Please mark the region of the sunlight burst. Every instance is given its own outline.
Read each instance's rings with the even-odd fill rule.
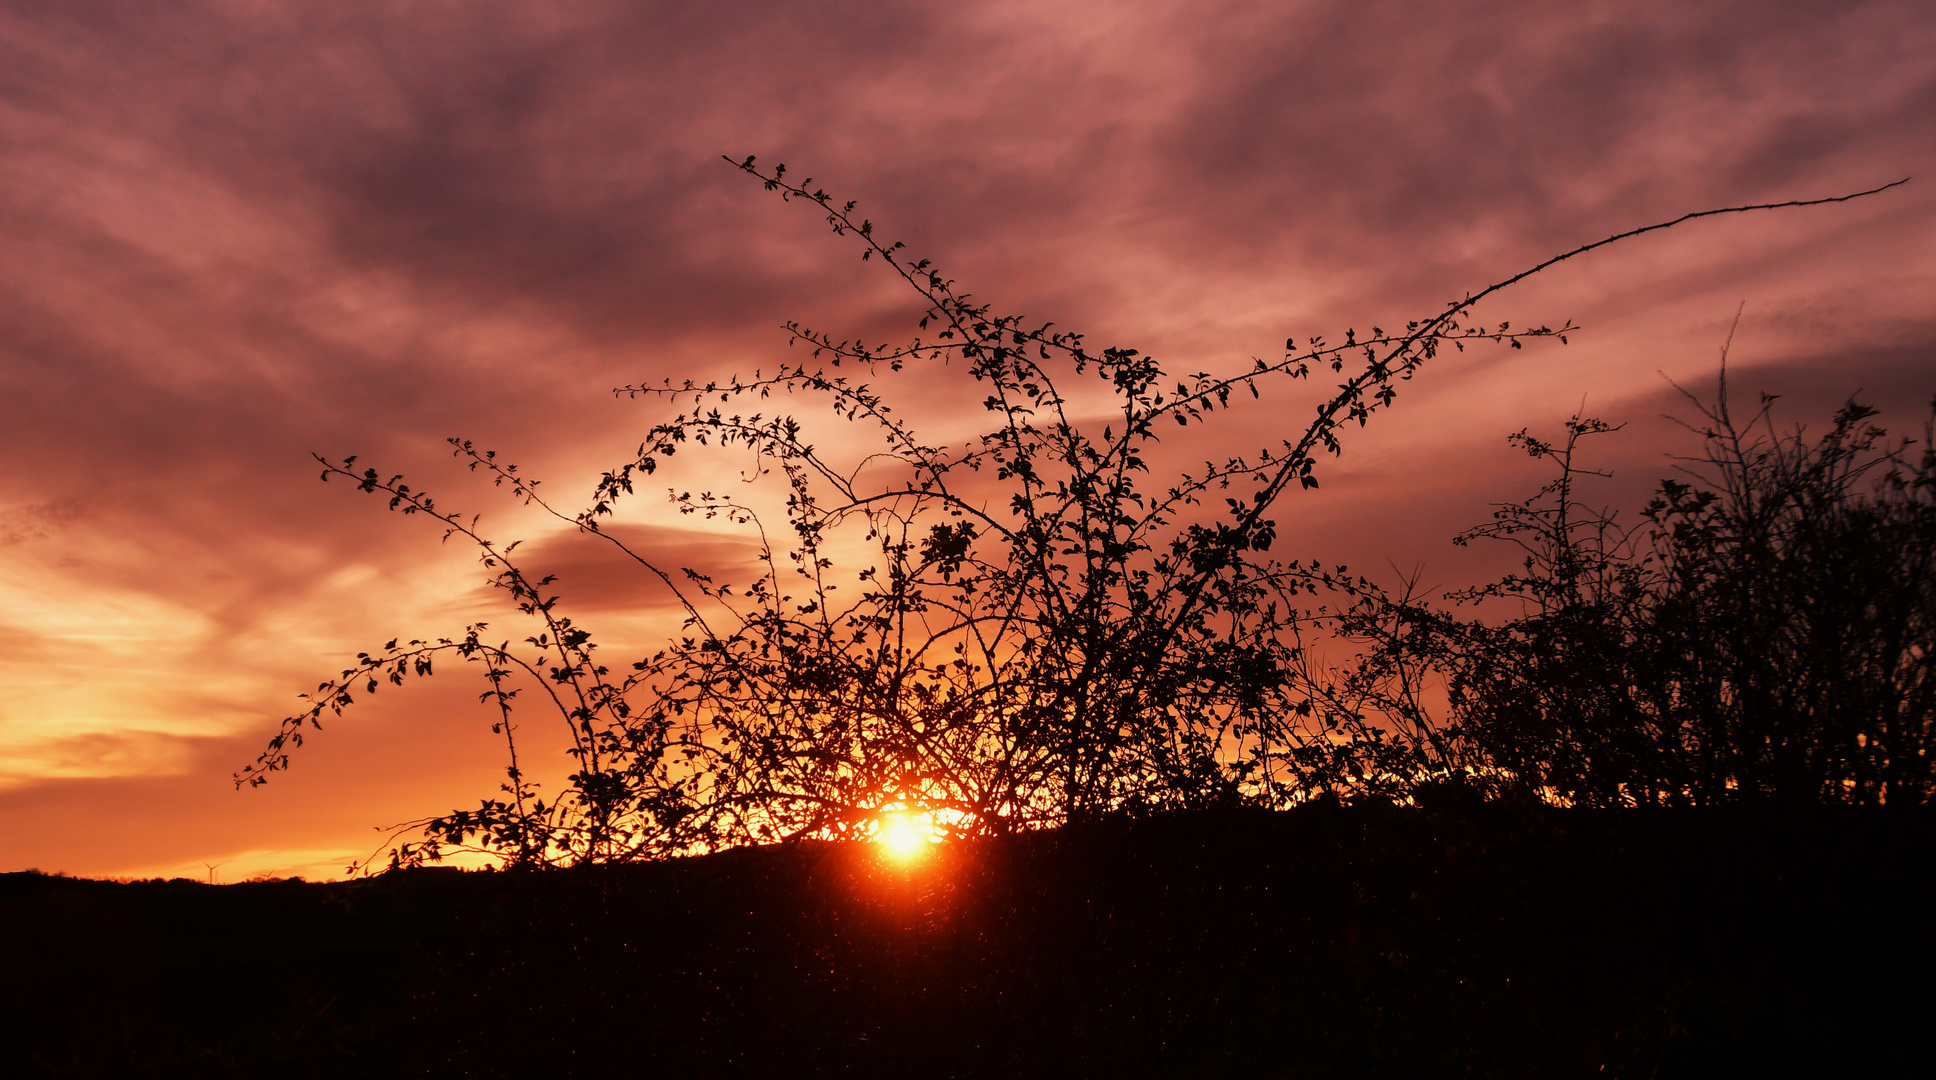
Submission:
[[[888,856],[898,861],[907,862],[921,857],[932,838],[932,829],[911,815],[903,813],[892,813],[884,816],[875,833],[875,839]]]

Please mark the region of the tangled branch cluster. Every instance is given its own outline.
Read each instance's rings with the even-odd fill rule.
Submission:
[[[401,862],[479,848],[519,865],[622,861],[793,838],[865,835],[889,810],[920,813],[947,834],[997,833],[1080,821],[1115,812],[1249,801],[1275,805],[1408,768],[1426,744],[1394,734],[1317,685],[1301,638],[1322,615],[1310,597],[1351,583],[1341,569],[1274,557],[1282,499],[1318,484],[1318,466],[1445,346],[1558,337],[1573,329],[1472,323],[1477,301],[1541,269],[1650,227],[1570,251],[1397,331],[1289,341],[1281,358],[1176,379],[1136,349],[1091,349],[1081,335],[997,311],[878,235],[854,207],[750,158],[734,164],[786,200],[803,202],[913,290],[926,307],[912,342],[871,347],[789,322],[785,329],[809,360],[720,382],[624,386],[617,393],[671,405],[631,458],[604,474],[584,510],[555,509],[518,470],[462,439],[451,443],[470,468],[626,557],[683,605],[684,626],[664,648],[614,671],[599,661],[592,638],[563,612],[550,578],[526,574],[515,554],[397,478],[320,457],[324,470],[476,544],[485,566],[538,631],[515,646],[476,624],[458,638],[390,643],[320,687],[236,782],[262,784],[319,721],[387,682],[428,674],[440,654],[481,664],[510,760],[501,798],[419,823],[422,837],[391,852]],[[657,563],[606,527],[665,460],[700,447],[738,447],[785,488],[784,528],[768,528],[755,507],[713,492],[673,492],[680,511],[730,519],[761,537],[754,575],[736,583]],[[1258,398],[1264,386],[1329,375],[1340,380],[1304,428],[1271,447],[1160,478],[1151,472],[1158,438]],[[976,385],[983,425],[975,437],[948,446],[927,441],[894,411],[889,390],[900,381],[952,377]],[[532,688],[569,731],[575,772],[549,803],[519,768],[512,710]],[[800,402],[882,440],[862,462],[841,462],[817,447],[794,412],[769,410],[773,401]]]

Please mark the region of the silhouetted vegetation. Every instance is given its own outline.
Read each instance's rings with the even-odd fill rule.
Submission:
[[[1459,539],[1508,539],[1525,549],[1524,570],[1455,597],[1470,604],[1516,604],[1518,615],[1493,620],[1371,592],[1342,627],[1375,646],[1348,683],[1371,710],[1402,716],[1419,770],[1437,777],[1585,806],[1681,806],[1744,802],[1922,805],[1936,795],[1936,487],[1936,455],[1926,426],[1922,445],[1889,442],[1872,409],[1851,400],[1818,439],[1776,426],[1770,397],[1744,422],[1730,410],[1724,359],[1719,392],[1689,426],[1705,446],[1680,479],[1664,480],[1632,530],[1578,500],[1579,444],[1610,426],[1576,415],[1557,444],[1520,431],[1514,444],[1554,465],[1559,475],[1536,494]],[[1434,722],[1420,688],[1437,684],[1447,692],[1443,719]]]
[[[1768,207],[1710,210],[1585,245],[1392,331],[1288,341],[1282,358],[1177,378],[1133,348],[1092,349],[1081,335],[1000,312],[876,235],[872,223],[783,169],[761,174],[750,157],[739,166],[786,200],[803,202],[909,287],[926,308],[914,341],[876,347],[787,323],[791,342],[811,352],[808,361],[721,380],[620,388],[681,410],[653,426],[633,457],[605,474],[584,510],[556,510],[516,468],[462,439],[451,442],[472,469],[628,557],[684,605],[684,627],[664,648],[613,671],[543,577],[460,515],[392,476],[321,458],[324,470],[475,543],[495,582],[537,629],[516,646],[479,623],[457,637],[389,643],[324,685],[236,782],[263,783],[320,720],[382,684],[429,673],[439,655],[480,663],[509,758],[502,796],[416,825],[424,837],[392,852],[403,865],[470,847],[517,865],[622,862],[772,841],[866,836],[897,812],[951,837],[998,835],[1122,814],[1241,805],[1282,808],[1321,794],[1405,798],[1417,783],[1508,770],[1520,785],[1548,791],[1567,781],[1570,766],[1510,758],[1561,749],[1565,739],[1535,745],[1510,728],[1518,713],[1460,714],[1454,747],[1420,715],[1373,709],[1377,675],[1316,669],[1304,637],[1340,630],[1327,596],[1375,597],[1371,584],[1314,561],[1275,558],[1283,499],[1318,484],[1320,458],[1341,453],[1341,433],[1379,413],[1442,347],[1559,337],[1568,329],[1473,323],[1477,302],[1566,258],[1695,217]],[[759,563],[742,582],[658,564],[604,527],[664,461],[700,448],[732,448],[751,485],[670,492],[681,513],[727,519],[758,537]],[[1159,440],[1261,396],[1264,389],[1325,374],[1343,380],[1321,395],[1310,423],[1273,446],[1170,472]],[[535,697],[564,722],[574,767],[565,790],[547,799],[519,762],[513,709]],[[917,434],[886,389],[910,381],[951,386],[979,405],[985,426],[944,445]],[[1453,676],[1462,708],[1504,683],[1477,668]],[[1441,619],[1428,656],[1443,666],[1455,626]],[[1487,640],[1503,661],[1528,623]],[[1663,509],[1697,531],[1704,508]],[[780,405],[794,399],[816,406],[803,420]]]
[[[1725,384],[1691,426],[1705,448],[1628,526],[1580,498],[1581,445],[1610,425],[1576,416],[1557,441],[1520,431],[1513,443],[1556,468],[1555,480],[1460,538],[1520,544],[1524,570],[1444,599],[1385,589],[1342,568],[1274,556],[1284,502],[1445,345],[1561,337],[1561,330],[1469,322],[1475,302],[1553,263],[1667,223],[1589,244],[1393,332],[1289,342],[1282,359],[1175,379],[1146,356],[993,311],[818,190],[744,162],[771,190],[811,206],[923,299],[922,340],[871,347],[788,324],[809,360],[732,380],[621,388],[674,407],[581,510],[555,510],[513,466],[461,439],[453,449],[474,471],[628,557],[683,605],[684,626],[664,648],[612,670],[546,578],[426,494],[344,458],[323,469],[469,540],[534,632],[516,645],[479,623],[452,638],[389,642],[322,687],[236,782],[264,783],[323,716],[452,658],[478,664],[509,761],[501,798],[419,823],[383,875],[327,885],[82,882],[27,873],[0,878],[1,1043],[55,1076],[557,1076],[1696,1076],[1798,1072],[1904,1074],[1922,1062],[1936,948],[1930,697],[1936,454],[1894,442],[1852,401],[1820,437],[1732,414]],[[760,538],[758,564],[743,582],[658,564],[610,527],[617,509],[678,453],[734,447],[751,496],[672,490],[680,512],[726,520]],[[1325,369],[1343,381],[1279,447],[1169,473],[1158,439]],[[886,389],[908,379],[973,387],[983,424],[947,445],[919,437]],[[552,797],[523,771],[514,720],[532,699],[564,722],[575,772]],[[895,814],[917,817],[943,839],[909,863],[861,842]],[[456,848],[498,855],[501,873],[424,866]],[[1322,664],[1317,641],[1360,647],[1344,666]],[[869,448],[838,456],[833,424]]]

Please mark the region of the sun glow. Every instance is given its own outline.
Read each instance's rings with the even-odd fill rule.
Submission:
[[[933,826],[919,816],[905,813],[890,813],[883,816],[875,832],[874,838],[885,854],[896,861],[909,862],[922,857],[933,838]]]

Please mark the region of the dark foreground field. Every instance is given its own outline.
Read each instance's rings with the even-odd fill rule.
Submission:
[[[944,850],[906,872],[883,864],[870,848],[810,844],[625,869],[534,874],[415,871],[352,884],[102,883],[19,873],[0,877],[0,969],[6,977],[0,1072],[92,1076],[745,1076],[1507,1076],[1928,1075],[1936,1011],[1936,819],[1924,814],[1571,813],[1481,805],[1412,811],[1309,807],[1292,813],[1173,816]]]

